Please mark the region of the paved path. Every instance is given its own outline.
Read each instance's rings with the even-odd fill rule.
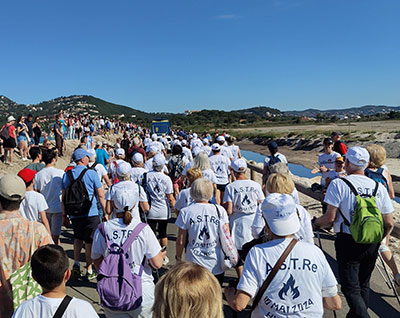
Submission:
[[[400,317],[400,308],[394,296],[393,292],[389,289],[381,275],[375,268],[371,282],[370,307],[370,317],[389,317],[391,318]],[[92,304],[101,317],[105,317],[100,305],[95,282],[71,281],[68,284],[68,295],[75,296],[87,300]],[[320,233],[322,247],[331,266],[337,277],[337,266],[335,258],[334,243],[334,237],[330,234]],[[175,245],[177,229],[175,225],[171,224],[168,227],[169,242],[168,255],[171,262],[167,267],[160,270],[160,274],[164,273],[174,262],[175,256]],[[72,233],[72,229],[63,229],[63,233],[61,237],[62,244],[68,255],[71,260],[71,267],[73,258]],[[240,313],[235,316],[225,302],[224,309],[225,317],[240,318],[249,316],[249,312]],[[337,317],[345,317],[348,310],[346,302],[342,294],[340,293],[343,303],[343,309],[337,312]],[[227,279],[236,277],[235,271],[231,270],[226,273]],[[323,317],[334,317],[333,312],[327,310]],[[316,236],[315,243],[319,246],[318,240]],[[82,262],[80,267],[83,269],[84,263]],[[82,252],[82,260],[84,256]]]

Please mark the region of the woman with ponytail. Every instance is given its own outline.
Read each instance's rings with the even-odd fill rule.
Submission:
[[[161,267],[166,256],[166,252],[162,251],[157,239],[150,227],[147,224],[140,232],[137,238],[130,246],[127,252],[127,260],[132,272],[138,274],[142,263],[144,259],[144,269],[142,275],[142,292],[143,300],[141,306],[134,310],[126,312],[114,311],[108,308],[104,308],[106,318],[113,317],[151,317],[151,310],[154,300],[154,286],[151,266],[157,269]],[[104,231],[111,244],[117,244],[121,247],[126,240],[140,222],[132,213],[138,203],[137,196],[133,195],[132,190],[127,187],[117,187],[117,190],[112,192],[110,199],[110,205],[116,217],[104,223]],[[91,256],[96,267],[98,269],[107,251],[107,243],[105,237],[101,234],[98,228],[94,235]],[[124,175],[118,173],[119,177]],[[120,181],[119,183],[124,182],[128,181]]]

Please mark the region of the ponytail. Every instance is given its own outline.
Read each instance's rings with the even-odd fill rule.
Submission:
[[[123,221],[125,225],[129,225],[131,222],[133,218],[132,214],[130,213],[129,208],[130,207],[126,206],[124,208],[124,212]]]

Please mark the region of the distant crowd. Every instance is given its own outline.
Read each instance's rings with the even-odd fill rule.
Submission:
[[[301,203],[284,155],[279,152],[278,141],[268,143],[269,154],[265,157],[262,184],[248,179],[248,166],[234,137],[224,132],[198,134],[174,129],[170,134],[151,134],[149,130],[130,123],[123,123],[100,117],[93,119],[83,116],[65,116],[61,111],[52,127],[55,137],[55,148],[45,137],[40,146],[36,145],[33,118],[21,116],[16,127],[12,115],[1,131],[6,163],[12,164],[12,150],[18,142],[21,158],[32,161],[16,174],[6,174],[0,180],[0,317],[68,317],[98,317],[92,306],[86,301],[67,295],[66,284],[70,279],[72,285],[78,281],[97,282],[97,291],[106,317],[223,317],[222,302],[222,287],[228,305],[235,311],[248,310],[253,317],[322,317],[325,310],[341,310],[341,299],[338,295],[337,280],[321,249],[314,245],[314,231],[328,231],[336,233],[336,254],[342,291],[350,308],[347,317],[368,317],[369,281],[379,252],[392,270],[394,284],[400,284],[400,277],[388,245],[388,238],[394,224],[392,216],[394,192],[389,170],[384,164],[387,157],[383,147],[376,145],[347,148],[337,131],[323,141],[324,150],[312,172],[321,174],[321,183],[312,186],[314,191],[321,193],[324,215],[313,219]],[[56,168],[58,157],[65,156],[65,138],[79,139],[79,145],[74,149],[70,163],[63,169]],[[71,267],[68,258],[59,241],[65,228],[73,229],[73,262]],[[171,223],[173,214],[177,231],[174,263],[167,256]],[[95,134],[105,137],[115,133],[116,143],[95,140]],[[236,271],[236,279],[228,280],[224,273],[231,268]],[[84,247],[85,267],[81,267],[81,252]],[[161,267],[169,270],[159,278]],[[16,143],[13,148],[9,142],[12,137]]]

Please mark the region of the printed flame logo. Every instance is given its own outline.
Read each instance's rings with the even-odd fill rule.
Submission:
[[[251,203],[251,201],[249,199],[247,194],[246,194],[243,199],[241,203],[243,205],[247,204],[245,205],[250,205]]]
[[[290,277],[286,283],[285,282],[283,288],[279,291],[278,296],[279,294],[280,299],[284,300],[286,299],[282,296],[285,295],[286,297],[290,289],[291,295],[291,296],[293,300],[299,297],[300,295],[298,288],[299,287],[295,287],[295,281],[292,275],[290,275]]]
[[[206,239],[210,239],[210,235],[208,231],[206,226],[204,226],[202,230],[201,229],[200,233],[198,237],[200,241],[201,240],[205,237],[203,236],[206,236]]]

